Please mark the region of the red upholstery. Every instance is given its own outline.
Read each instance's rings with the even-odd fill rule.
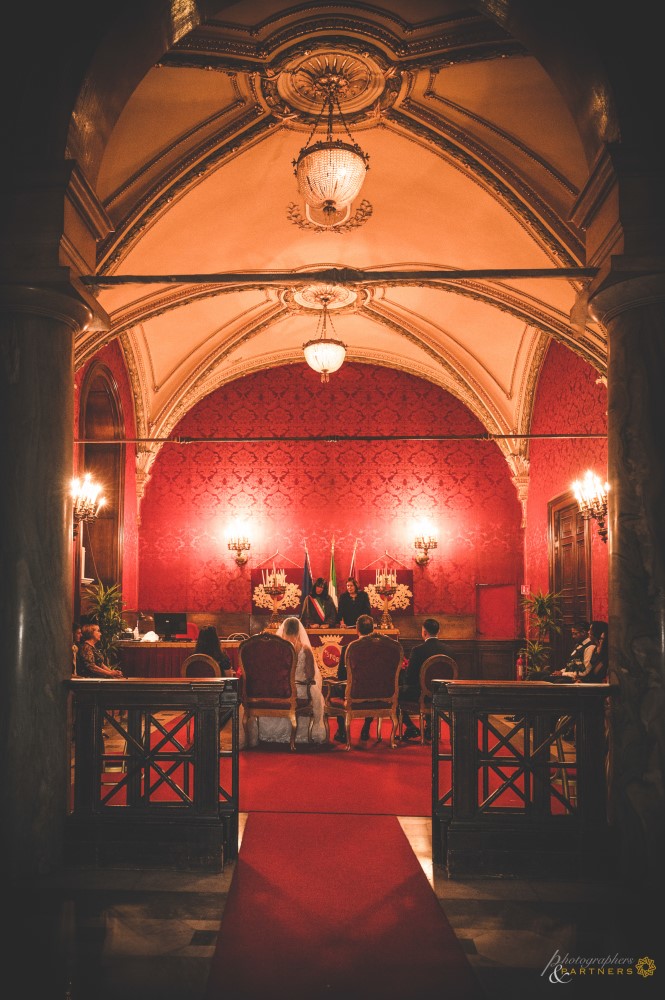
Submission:
[[[458,675],[458,665],[454,659],[444,654],[434,654],[424,661],[421,666],[419,675],[420,685],[420,696],[418,701],[400,701],[399,714],[400,728],[402,724],[402,712],[413,714],[417,713],[420,718],[421,743],[424,743],[425,735],[425,718],[431,713],[432,695],[432,684],[434,680],[456,679]]]
[[[350,749],[350,723],[353,718],[361,717],[390,718],[392,722],[391,737],[391,747],[396,746],[398,688],[403,652],[401,644],[395,640],[377,633],[350,642],[346,649],[345,659],[347,671],[347,680],[344,697],[334,694],[334,682],[329,683],[325,692],[325,723],[328,731],[328,716],[343,717],[346,722],[347,740],[346,749]],[[381,739],[379,721],[378,726],[378,739]]]
[[[249,719],[262,716],[289,718],[291,725],[290,749],[295,750],[295,737],[298,716],[304,715],[310,718],[309,737],[311,741],[313,718],[311,699],[298,698],[295,677],[297,658],[295,649],[288,641],[271,633],[266,632],[252,636],[240,643],[239,652],[244,679],[241,691],[241,700],[244,711],[243,723],[246,735]]]

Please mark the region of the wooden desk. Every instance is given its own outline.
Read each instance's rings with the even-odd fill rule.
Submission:
[[[122,640],[118,642],[119,665],[126,677],[161,678],[174,678],[180,676],[180,668],[183,661],[195,651],[195,641],[175,642],[146,642],[130,640]],[[221,646],[230,658],[233,669],[237,671],[240,665],[238,653],[239,641],[233,640],[221,640]]]

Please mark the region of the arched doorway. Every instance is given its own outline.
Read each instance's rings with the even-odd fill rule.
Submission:
[[[125,445],[121,442],[125,435],[125,423],[117,384],[110,370],[104,364],[94,364],[89,370],[82,386],[79,425],[79,469],[92,474],[93,479],[101,485],[106,502],[96,520],[83,522],[80,544],[76,553],[78,585],[75,598],[80,609],[80,585],[96,579],[108,587],[120,582],[122,572],[123,512]]]

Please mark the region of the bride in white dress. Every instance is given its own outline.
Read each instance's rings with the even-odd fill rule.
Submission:
[[[294,646],[297,655],[296,676],[298,698],[307,696],[306,680],[315,680],[310,689],[313,712],[312,741],[317,743],[326,742],[326,733],[323,718],[324,703],[322,693],[322,680],[319,668],[314,657],[307,632],[298,618],[288,617],[278,627],[276,634],[288,641]],[[247,746],[256,746],[259,739],[259,725],[261,742],[290,742],[291,726],[288,719],[263,717],[259,721],[255,718],[248,720]],[[297,723],[296,742],[308,742],[309,717],[299,717]],[[241,749],[244,742],[243,726],[241,724]]]

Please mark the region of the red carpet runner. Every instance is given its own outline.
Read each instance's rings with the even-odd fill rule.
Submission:
[[[401,1000],[431,996],[446,1000],[480,1000],[484,997],[467,960],[397,820],[393,816],[251,814],[248,819],[212,965],[206,995],[207,1000],[323,1000],[370,1000]]]
[[[384,815],[431,816],[432,752],[430,744],[409,743],[392,750],[386,738],[379,744],[373,739],[367,743],[360,743],[357,737],[363,721],[353,722],[352,749],[347,752],[338,744],[308,746],[300,743],[294,753],[283,745],[262,744],[259,748],[240,752],[240,811],[245,812],[357,813]]]

